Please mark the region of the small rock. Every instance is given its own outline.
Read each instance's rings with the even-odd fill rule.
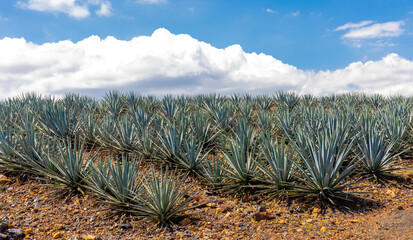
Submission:
[[[62,237],[63,236],[62,232],[57,232],[53,235],[53,239],[57,239]]]
[[[87,240],[98,240],[98,238],[96,236],[92,235],[82,235],[82,239]]]
[[[258,212],[266,212],[266,206],[259,206]]]
[[[267,220],[274,219],[275,217],[275,215],[271,213],[267,212],[258,212],[253,214],[253,219],[256,221]]]
[[[27,228],[29,229],[24,230],[24,234],[27,235],[32,234],[33,233],[33,229],[31,228]]]
[[[190,224],[191,222],[190,218],[186,217],[188,218],[185,218],[179,223],[183,226],[185,226]]]
[[[215,203],[207,203],[206,206],[212,208],[214,208],[218,205]]]
[[[319,208],[314,208],[312,211],[312,213],[316,214],[317,212],[317,214],[321,212],[321,209]]]
[[[8,236],[10,240],[19,240],[23,239],[25,235],[24,234],[23,230],[15,228],[11,228],[13,229],[8,229],[6,232],[6,233]]]
[[[234,207],[232,205],[228,204],[222,204],[218,207],[220,207],[221,211],[225,213],[226,212],[227,212],[231,211]]]
[[[391,196],[389,197],[394,198],[396,196],[395,192],[391,190],[387,190],[386,193],[386,195]]]
[[[55,230],[62,230],[64,227],[60,224],[55,224],[54,227]]]
[[[119,225],[120,229],[125,230],[132,229],[132,225],[129,223],[123,223]]]

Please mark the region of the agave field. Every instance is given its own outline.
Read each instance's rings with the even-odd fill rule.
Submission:
[[[70,93],[60,98],[45,97],[35,94],[27,94],[0,102],[0,167],[3,174],[21,179],[31,179],[53,185],[61,195],[69,198],[81,195],[90,195],[112,211],[121,213],[165,231],[174,229],[180,222],[203,204],[199,197],[199,188],[213,195],[229,197],[245,202],[259,197],[263,203],[280,200],[313,203],[322,209],[354,209],[364,197],[356,188],[361,181],[387,186],[398,179],[397,173],[405,163],[411,161],[413,139],[412,116],[413,98],[399,96],[389,97],[378,95],[347,94],[318,97],[278,91],[272,96],[231,95],[165,96],[161,98],[130,93],[109,92],[100,100]]]

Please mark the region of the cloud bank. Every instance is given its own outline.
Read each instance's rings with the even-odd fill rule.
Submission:
[[[101,39],[95,35],[78,42],[63,41],[38,45],[21,38],[8,38],[0,39],[0,96],[4,98],[18,95],[23,92],[34,91],[46,94],[61,94],[67,92],[75,92],[98,97],[110,90],[135,91],[145,94],[196,94],[216,92],[222,94],[240,93],[263,94],[271,94],[278,90],[288,90],[319,95],[356,91],[371,93],[413,95],[413,62],[393,53],[378,61],[356,62],[349,64],[346,68],[329,71],[305,71],[264,54],[247,53],[238,45],[233,45],[223,49],[216,48],[204,42],[199,41],[186,34],[175,35],[164,29],[158,29],[150,36],[140,36],[125,42],[112,37]]]

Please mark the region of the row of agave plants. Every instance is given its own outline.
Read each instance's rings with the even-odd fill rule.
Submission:
[[[350,197],[348,190],[355,184],[350,179],[372,178],[376,181],[386,180],[396,170],[400,154],[411,154],[412,136],[412,114],[413,98],[355,94],[333,95],[319,98],[309,95],[300,96],[294,93],[278,92],[271,96],[233,95],[229,97],[216,95],[180,96],[166,96],[160,99],[152,96],[142,96],[132,92],[127,94],[109,91],[101,101],[74,94],[68,94],[61,98],[43,97],[32,93],[5,100],[0,105],[0,167],[3,171],[18,172],[53,183],[74,193],[90,192],[112,207],[132,214],[143,219],[157,219],[162,227],[167,225],[192,206],[193,199],[191,187],[184,183],[184,179],[196,179],[218,193],[249,194],[288,194],[316,198],[322,203],[335,204]]]

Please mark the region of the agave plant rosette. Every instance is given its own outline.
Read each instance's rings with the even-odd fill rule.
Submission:
[[[263,181],[269,185],[265,187],[271,191],[276,190],[282,189],[286,189],[290,188],[292,184],[295,177],[295,170],[294,149],[288,149],[283,141],[279,144],[277,140],[275,140],[264,134],[261,134],[261,146],[260,146],[262,154],[266,161],[266,162],[259,165],[260,170],[264,173]]]
[[[184,178],[175,171],[170,172],[167,167],[164,171],[162,169],[158,176],[155,171],[152,169],[150,176],[146,177],[142,186],[141,190],[138,195],[135,196],[133,200],[136,203],[131,206],[133,210],[132,210],[137,216],[141,216],[145,220],[158,220],[158,226],[162,228],[168,227],[183,215],[184,215],[186,211],[191,209],[195,206],[190,204],[194,201],[194,196],[190,196],[189,192],[192,186],[190,185],[184,185]]]
[[[120,158],[116,157],[115,159],[107,158],[102,161],[97,161],[96,165],[92,166],[92,170],[88,179],[88,188],[103,201],[113,208],[123,210],[131,210],[130,204],[134,203],[133,198],[138,195],[142,185],[143,178],[145,178],[145,173],[140,169],[141,163],[127,155],[122,155]]]
[[[381,179],[384,177],[392,176],[392,172],[398,169],[393,166],[395,158],[403,152],[399,152],[398,154],[393,154],[391,150],[398,140],[397,138],[388,139],[385,133],[377,130],[377,120],[373,118],[366,118],[363,122],[363,127],[361,131],[361,135],[358,140],[357,144],[361,154],[360,155],[362,172],[363,172],[373,177],[377,180]]]
[[[330,117],[322,121],[322,128],[318,129],[314,129],[309,126],[295,133],[296,139],[293,145],[300,159],[296,166],[300,173],[301,181],[294,189],[296,193],[320,199],[322,202],[334,204],[339,200],[344,200],[350,195],[344,191],[350,185],[344,182],[352,172],[353,173],[356,167],[356,159],[350,161],[344,164],[353,146],[355,139],[355,135],[350,129],[349,123],[343,118],[335,117]]]

